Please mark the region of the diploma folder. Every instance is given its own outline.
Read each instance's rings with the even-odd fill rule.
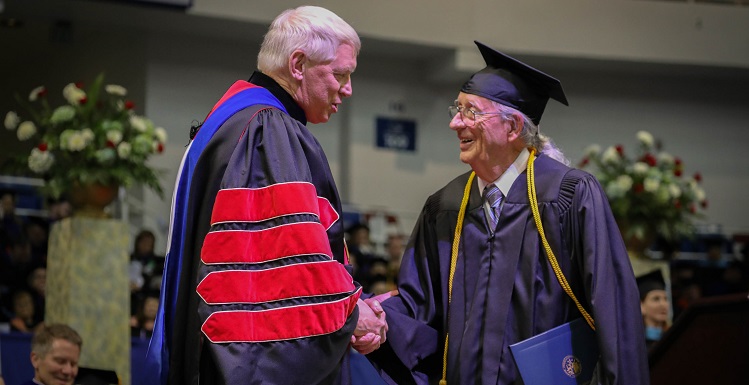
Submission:
[[[549,385],[586,384],[590,381],[599,358],[599,354],[595,331],[594,332],[582,317],[559,326],[520,342],[510,345],[510,349],[520,374],[525,385]]]

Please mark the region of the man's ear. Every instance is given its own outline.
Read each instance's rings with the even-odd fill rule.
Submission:
[[[304,67],[308,59],[306,55],[303,51],[299,50],[295,50],[289,57],[289,71],[292,77],[296,80],[301,81],[304,76]]]
[[[522,132],[524,124],[524,120],[520,114],[513,113],[509,121],[508,122],[511,128],[508,130],[509,140],[513,140],[520,136]]]
[[[38,369],[40,358],[36,353],[32,351],[30,354],[30,358],[32,365],[36,371]]]

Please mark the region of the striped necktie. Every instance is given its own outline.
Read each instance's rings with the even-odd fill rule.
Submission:
[[[492,183],[487,185],[484,189],[483,198],[489,203],[490,208],[487,212],[487,220],[491,230],[494,231],[497,225],[499,217],[499,210],[503,195],[499,189],[496,185]]]

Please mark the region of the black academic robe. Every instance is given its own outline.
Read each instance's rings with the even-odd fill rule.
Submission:
[[[161,378],[161,383],[201,385],[226,384],[335,384],[350,382],[348,370],[344,370],[350,341],[358,316],[356,306],[361,290],[351,277],[344,245],[341,204],[326,157],[319,143],[307,129],[304,112],[280,86],[267,76],[255,72],[249,82],[237,82],[218,103],[196,135],[184,158],[174,202],[172,224],[159,315],[149,351],[150,380]]]
[[[383,302],[389,325],[387,344],[369,357],[383,370],[384,377],[394,383],[436,383],[441,377],[445,333],[449,330],[447,384],[522,384],[508,346],[582,316],[574,303],[562,289],[548,261],[530,209],[525,171],[514,182],[504,201],[495,235],[487,228],[480,192],[473,181],[462,231],[448,317],[448,287],[451,251],[460,203],[469,174],[462,175],[428,198],[409,241],[398,278],[400,294]],[[649,383],[637,288],[626,250],[602,188],[592,175],[569,168],[543,155],[535,161],[536,187],[540,213],[546,236],[575,295],[594,318],[601,355],[597,383],[630,385]]]

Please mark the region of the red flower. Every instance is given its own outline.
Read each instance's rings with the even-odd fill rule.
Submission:
[[[158,153],[162,153],[164,150],[164,145],[162,143],[158,143],[157,147],[157,151]]]
[[[107,140],[106,145],[106,146],[110,148],[114,148],[116,147],[115,142],[114,144],[111,140]]]
[[[674,170],[674,175],[678,177],[681,177],[683,173],[684,172],[680,169],[682,168],[677,168],[675,169]]]
[[[694,214],[695,212],[696,214],[696,205],[694,204],[690,204],[689,209],[690,213]]]
[[[697,183],[698,181],[698,183],[702,181],[702,177],[700,173],[698,172],[694,174],[694,178]]]
[[[127,100],[124,105],[125,109],[130,110],[134,109],[135,105],[133,101]]]
[[[76,82],[74,83],[77,88],[82,89],[84,88],[84,83],[82,82]]]
[[[624,149],[622,145],[616,145],[615,150],[616,148],[617,153],[621,156],[625,155],[624,154]]]
[[[48,147],[48,146],[45,142],[41,142],[37,147],[40,151],[45,152],[47,151]]]
[[[79,100],[79,104],[84,105],[87,103],[88,99],[86,96],[84,96]]]
[[[677,209],[681,209],[682,205],[680,200],[676,200],[674,203],[675,208]]]
[[[634,191],[636,194],[641,193],[644,191],[644,186],[642,183],[638,183],[634,185]]]
[[[676,166],[678,167],[682,165],[682,160],[679,158],[677,156],[674,160]]]
[[[655,156],[649,153],[646,153],[640,160],[646,163],[651,167],[652,167],[656,166],[657,160]]]
[[[588,157],[584,157],[579,163],[578,167],[580,168],[584,167],[589,164],[590,161]]]
[[[708,206],[708,202],[707,200],[703,200],[701,203],[701,207],[704,209],[706,209]]]

